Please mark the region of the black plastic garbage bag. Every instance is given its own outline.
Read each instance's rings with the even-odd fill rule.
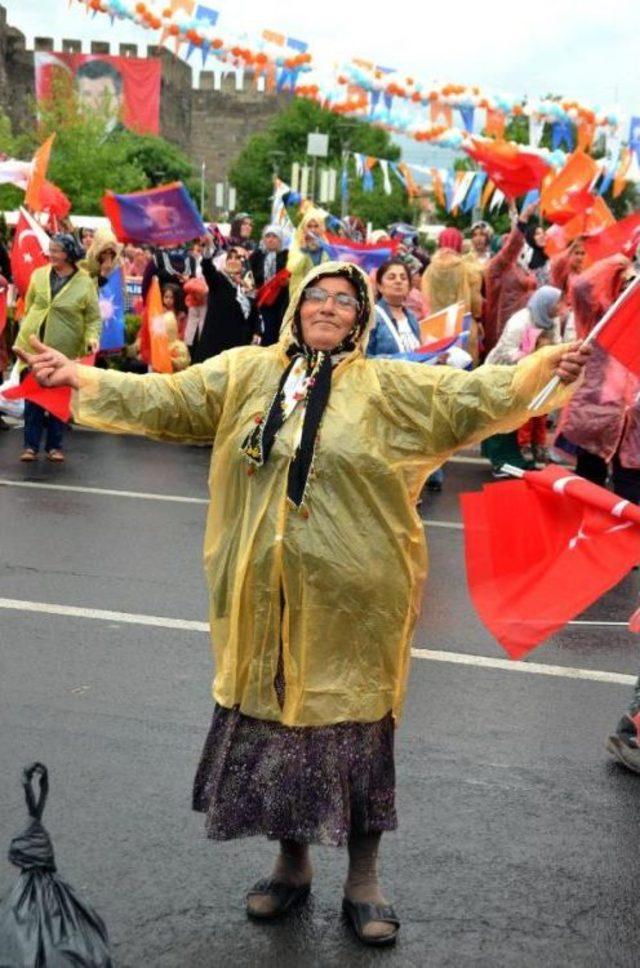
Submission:
[[[112,964],[106,928],[100,917],[57,875],[52,844],[41,820],[48,793],[48,774],[45,765],[35,763],[23,771],[23,783],[29,815],[32,819],[28,827],[10,843],[9,861],[22,869],[18,881],[0,906],[0,968],[111,968]],[[39,781],[39,788],[36,794],[31,784],[36,776]]]

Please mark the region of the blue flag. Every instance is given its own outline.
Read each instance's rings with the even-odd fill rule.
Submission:
[[[634,152],[639,163],[640,163],[640,117],[636,116],[631,117],[629,137],[629,147],[632,152]]]
[[[98,298],[102,323],[100,346],[100,351],[113,351],[120,350],[125,344],[125,319],[124,278],[122,268],[117,268],[111,273],[106,282],[99,290]]]

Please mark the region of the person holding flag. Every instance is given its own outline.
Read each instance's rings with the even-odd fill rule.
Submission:
[[[576,473],[603,487],[611,474],[613,491],[620,497],[640,504],[640,371],[632,358],[625,362],[604,347],[599,338],[586,368],[584,381],[560,420],[556,445],[561,447],[568,442],[575,453],[577,447]],[[573,285],[573,295],[576,331],[579,338],[585,338],[636,277],[631,263],[624,255],[614,255],[597,263],[576,278]],[[635,338],[636,356],[640,360],[640,308],[637,316],[630,316],[629,323],[632,349]]]
[[[45,341],[49,346],[73,360],[98,351],[102,324],[96,288],[88,273],[77,266],[85,253],[72,234],[59,233],[51,238],[49,250],[50,265],[36,269],[32,274],[25,302],[25,313],[13,348],[17,355],[30,348],[30,337],[35,336]],[[24,447],[20,460],[29,462],[37,459],[43,436],[45,434],[45,450],[49,461],[60,463],[65,459],[62,449],[64,422],[37,404],[26,399],[24,411]]]
[[[458,449],[489,434],[522,424],[529,400],[556,373],[563,385],[544,405],[549,410],[565,402],[588,357],[575,346],[546,347],[513,367],[485,367],[471,372],[364,356],[374,317],[372,288],[365,272],[353,264],[328,262],[310,271],[289,304],[278,346],[242,346],[177,374],[132,375],[81,366],[35,339],[20,354],[44,387],[72,386],[74,418],[88,427],[185,442],[214,442],[210,480],[211,494],[205,543],[212,641],[216,652],[213,717],[194,784],[194,808],[206,813],[207,834],[216,841],[259,834],[281,842],[273,874],[254,885],[247,895],[247,914],[264,921],[280,917],[309,898],[312,876],[310,844],[348,846],[349,864],[342,907],[359,940],[368,945],[391,944],[401,925],[378,883],[377,855],[382,832],[396,828],[393,734],[404,703],[412,637],[427,569],[424,529],[414,507],[427,476]]]

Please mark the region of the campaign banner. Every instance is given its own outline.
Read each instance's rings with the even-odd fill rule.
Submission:
[[[128,194],[107,193],[103,198],[102,203],[105,214],[110,220],[119,242],[165,246],[179,245],[205,235],[205,227],[194,203],[181,182],[176,182],[154,188]]]
[[[159,59],[121,57],[98,54],[62,53],[41,51],[34,54],[37,102],[45,102],[54,91],[73,89],[88,111],[104,114],[108,131],[126,128],[142,133],[159,134],[161,76],[161,64]]]

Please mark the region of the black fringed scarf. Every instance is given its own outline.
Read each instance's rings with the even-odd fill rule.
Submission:
[[[287,487],[287,497],[298,509],[303,506],[314,457],[318,431],[330,395],[333,366],[355,349],[369,318],[370,304],[368,288],[362,272],[349,264],[339,269],[316,273],[305,285],[315,284],[324,277],[339,276],[345,278],[355,286],[360,307],[356,323],[344,341],[331,352],[311,349],[303,343],[299,318],[299,303],[296,309],[293,324],[293,341],[287,352],[290,362],[283,374],[267,412],[243,440],[241,449],[247,460],[255,467],[261,467],[267,462],[274,442],[283,424],[301,402],[305,408],[300,442],[289,468]]]

